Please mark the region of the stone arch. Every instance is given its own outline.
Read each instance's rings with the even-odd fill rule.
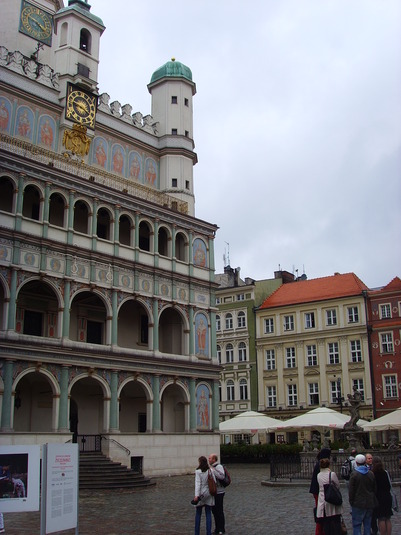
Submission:
[[[180,261],[184,262],[188,262],[189,252],[189,239],[187,235],[184,231],[180,230],[175,233],[175,258]]]
[[[171,231],[165,224],[161,224],[158,229],[158,252],[161,256],[170,257],[171,255]]]
[[[53,374],[44,368],[38,367],[29,367],[17,375],[13,382],[12,391],[12,403],[13,409],[12,426],[14,431],[37,432],[53,432],[57,430],[58,426],[58,419],[60,388],[58,383]]]
[[[161,417],[161,427],[162,431],[167,433],[174,432],[184,432],[189,430],[189,409],[190,397],[189,392],[183,382],[173,379],[166,382],[163,386],[160,391]]]
[[[34,336],[39,336],[51,338],[59,338],[61,334],[61,323],[62,311],[64,304],[63,298],[59,289],[52,281],[39,278],[35,276],[27,279],[21,284],[17,291],[17,300],[15,330],[19,333]]]
[[[159,348],[161,352],[172,354],[178,354],[182,355],[187,353],[189,348],[188,345],[189,327],[188,320],[184,313],[179,306],[166,305],[160,312],[159,317]]]
[[[154,228],[152,223],[149,219],[142,218],[139,223],[138,236],[139,234],[139,243],[137,244],[141,250],[151,252],[153,251],[153,246]]]
[[[65,228],[66,224],[66,216],[67,212],[68,200],[65,196],[63,192],[56,190],[51,192],[49,199],[49,212],[48,219],[50,224],[58,227]]]
[[[97,207],[96,220],[97,220],[96,235],[100,238],[109,241],[113,239],[113,227],[114,217],[111,211],[108,207],[102,205]]]
[[[3,174],[0,178],[0,210],[6,212],[11,213],[15,213],[16,200],[17,186],[17,182],[13,177],[8,174]]]
[[[105,345],[110,343],[110,332],[112,313],[111,305],[102,293],[96,289],[89,291],[85,288],[77,290],[71,297],[70,302],[70,327],[69,336],[71,340],[96,344]]]
[[[120,244],[132,247],[133,245],[133,236],[134,222],[132,217],[129,213],[123,212],[119,214],[118,229],[118,240]]]
[[[79,198],[74,201],[74,206],[73,229],[75,232],[79,232],[87,235],[90,234],[90,227],[91,219],[93,215],[93,211],[91,206],[86,199]]]
[[[129,297],[120,304],[118,311],[117,338],[117,345],[121,347],[126,347],[132,349],[149,349],[149,344],[151,340],[150,326],[152,322],[151,312],[147,306],[139,299],[134,299],[133,297]]]
[[[76,435],[96,435],[109,431],[109,420],[111,391],[108,383],[102,376],[89,372],[81,372],[73,378],[69,385],[69,390],[70,406],[69,410],[70,426],[71,426],[71,407],[74,402],[77,410]]]
[[[22,212],[23,217],[37,221],[42,220],[43,192],[39,186],[35,183],[29,183],[29,182],[25,184],[23,191],[23,195]]]
[[[152,431],[152,409],[153,395],[152,390],[147,382],[143,378],[134,376],[126,379],[121,384],[118,390],[119,409],[118,413],[119,417],[119,430],[122,432],[133,432],[142,433]]]

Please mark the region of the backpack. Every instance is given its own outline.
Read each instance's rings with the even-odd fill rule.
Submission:
[[[219,481],[220,483],[224,488],[230,485],[231,481],[231,477],[225,466],[223,466],[225,476],[224,479],[223,479]]]
[[[348,459],[350,458],[346,459],[341,467],[341,474],[342,478],[348,481],[350,478],[351,473],[352,469],[352,463],[350,459]]]

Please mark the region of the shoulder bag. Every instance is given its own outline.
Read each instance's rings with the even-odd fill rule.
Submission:
[[[390,477],[387,471],[386,471],[388,479],[390,486],[390,492],[392,499],[392,509],[393,511],[398,512],[399,509],[398,502],[396,494],[393,489]]]
[[[216,496],[217,492],[217,487],[215,478],[213,474],[209,468],[208,473],[208,483],[209,491],[211,496]]]
[[[330,504],[338,506],[342,504],[342,495],[340,490],[331,480],[331,472],[329,472],[329,483],[324,485],[324,491],[325,501]]]

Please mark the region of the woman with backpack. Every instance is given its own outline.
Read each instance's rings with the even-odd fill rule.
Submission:
[[[208,480],[209,472],[214,479],[214,477],[210,469],[206,457],[202,456],[197,460],[199,464],[195,472],[195,496],[191,503],[196,506],[195,525],[195,535],[200,535],[200,530],[202,511],[203,507],[205,508],[206,524],[206,535],[212,535],[212,508],[215,502],[214,497],[210,495]]]

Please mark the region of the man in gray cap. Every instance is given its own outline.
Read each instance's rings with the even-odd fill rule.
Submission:
[[[352,515],[353,535],[361,535],[362,523],[364,526],[364,535],[370,534],[371,528],[371,521],[373,510],[378,504],[376,496],[376,483],[374,474],[366,467],[366,459],[364,455],[358,454],[355,458],[355,469],[352,471],[349,482],[349,500],[352,510]]]

